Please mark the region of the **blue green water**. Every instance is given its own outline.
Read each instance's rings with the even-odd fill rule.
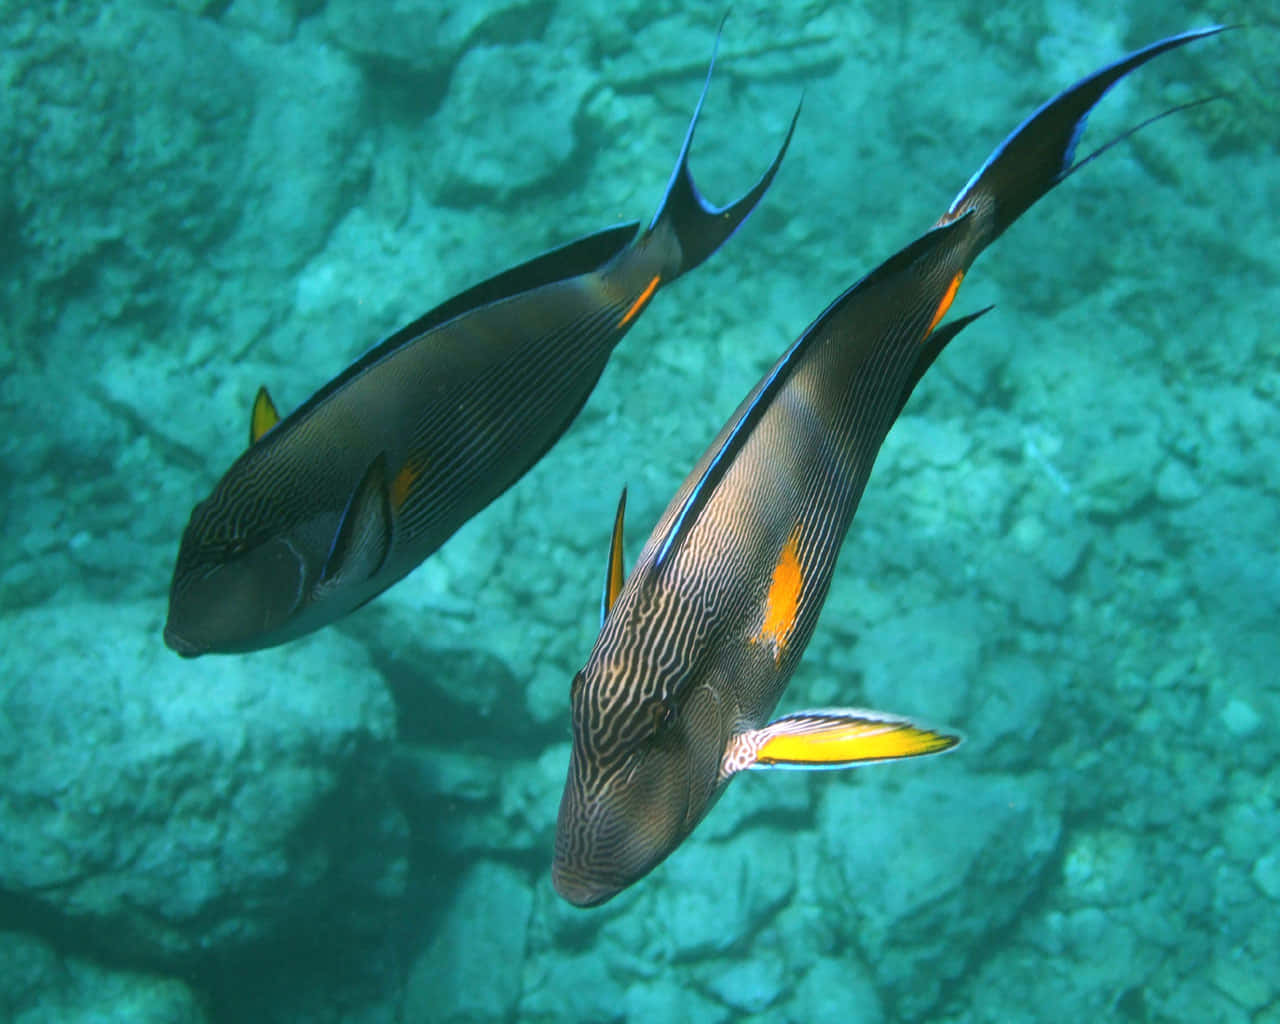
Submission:
[[[720,6],[491,0],[446,11],[437,3],[281,0],[30,5],[0,1],[0,159],[2,484],[0,547],[0,1021],[841,1021],[1280,1021],[1280,560],[1280,450],[1279,11],[1146,3],[734,4],[694,147],[693,172],[713,202],[737,196],[766,166],[803,91],[805,109],[779,178],[745,228],[705,265],[663,293],[623,342],[575,426],[540,464],[403,583],[337,626],[272,652],[181,661],[160,641],[171,564],[187,514],[241,449],[258,386],[289,410],[379,338],[481,278],[589,231],[653,213],[699,92]],[[556,897],[547,874],[568,753],[568,683],[592,646],[614,501],[629,486],[627,550],[632,556],[703,448],[775,357],[847,285],[930,226],[996,143],[1039,103],[1083,74],[1165,34],[1247,15],[1256,25],[1160,58],[1117,87],[1090,119],[1085,150],[1166,107],[1220,92],[1224,98],[1153,125],[1053,191],[974,265],[955,309],[997,308],[956,340],[921,384],[881,453],[816,634],[782,707],[876,706],[961,730],[968,740],[949,756],[843,773],[751,773],[666,864],[602,909],[580,912]]]

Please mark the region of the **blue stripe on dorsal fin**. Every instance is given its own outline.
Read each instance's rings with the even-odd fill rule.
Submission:
[[[374,352],[380,357],[390,350],[466,312],[513,296],[597,270],[621,253],[636,236],[640,223],[631,221],[598,231],[552,249],[466,289],[390,335],[362,358],[361,363]]]
[[[950,244],[953,235],[971,229],[973,218],[968,212],[948,224],[932,229],[880,265],[844,292],[808,327],[775,364],[758,387],[755,396],[743,410],[681,507],[659,549],[652,566],[659,571],[678,549],[756,425],[789,380],[795,368],[816,340],[824,336],[826,327],[867,289],[909,268],[925,255],[942,245]]]

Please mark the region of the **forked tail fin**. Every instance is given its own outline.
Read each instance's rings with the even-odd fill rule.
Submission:
[[[687,130],[683,145],[663,199],[646,230],[653,231],[664,221],[669,223],[681,249],[681,262],[676,277],[696,267],[727,241],[747,217],[770,186],[788,149],[801,110],[798,104],[783,142],[775,158],[753,188],[736,201],[722,207],[714,207],[702,195],[694,181],[687,162],[698,119],[710,85],[720,35],[718,31],[702,92]]]
[[[977,211],[983,223],[983,245],[990,244],[1024,212],[1071,173],[1119,140],[1112,140],[1082,160],[1075,162],[1075,151],[1090,111],[1117,81],[1160,54],[1199,39],[1224,31],[1229,26],[1213,26],[1177,34],[1149,45],[1085,77],[1039,107],[1002,142],[959,193],[939,223],[948,222],[970,210]],[[1144,121],[1142,126],[1164,115]],[[1135,128],[1119,137],[1127,137]]]

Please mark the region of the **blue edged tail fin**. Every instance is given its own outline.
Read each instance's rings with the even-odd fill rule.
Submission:
[[[680,246],[681,259],[676,277],[699,265],[728,240],[754,208],[772,183],[790,144],[802,104],[798,104],[783,142],[775,158],[754,187],[736,201],[722,207],[714,207],[701,195],[687,163],[698,119],[710,85],[720,34],[718,30],[703,89],[692,117],[679,156],[660,206],[646,229],[651,233],[664,222],[668,223]]]
[[[1109,142],[1077,163],[1074,154],[1090,112],[1112,86],[1126,75],[1162,53],[1225,30],[1229,26],[1210,26],[1165,38],[1136,51],[1078,81],[1031,113],[993,152],[957,196],[939,223],[945,223],[972,209],[978,211],[984,225],[984,247],[1004,232],[1020,215],[1065,178],[1116,143],[1155,120],[1193,104],[1184,105],[1150,119]]]

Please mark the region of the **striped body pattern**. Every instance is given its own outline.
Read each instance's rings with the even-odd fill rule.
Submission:
[[[638,300],[680,257],[670,232],[660,232],[601,269],[552,283],[499,304],[477,308],[360,362],[247,449],[193,514],[176,566],[171,601],[171,623],[188,644],[200,643],[199,623],[179,621],[187,607],[218,635],[218,608],[238,616],[246,606],[263,605],[261,616],[248,625],[252,648],[287,641],[348,613],[405,576],[470,518],[508,488],[567,428],[600,376],[612,350],[634,320]],[[349,579],[343,587],[323,588],[322,579],[332,545],[372,457],[386,453],[389,529],[384,553],[366,579]],[[236,650],[239,645],[209,638],[219,650]],[[228,557],[248,553],[240,572]]]
[[[732,204],[715,208],[700,195],[688,166],[689,149],[714,66],[714,57],[662,203],[649,225],[623,224],[571,242],[467,290],[392,335],[333,379],[282,421],[264,390],[254,404],[250,446],[193,512],[181,543],[171,586],[165,641],[184,656],[254,650],[285,642],[341,618],[401,579],[535,464],[567,429],[590,395],[614,348],[662,287],[701,264],[734,233],[767,191],[787,151],[799,109],[771,165],[753,187]]]
[[[574,749],[561,812],[554,871],[557,885],[573,902],[593,904],[599,891],[613,892],[632,881],[649,852],[681,840],[705,816],[727,780],[720,767],[733,737],[762,727],[773,712],[814,630],[843,541],[884,438],[902,406],[926,334],[958,269],[971,251],[977,219],[968,217],[936,235],[899,273],[871,276],[840,299],[785,355],[745,400],[677,493],[645,546],[573,688]],[[759,409],[757,421],[677,547],[665,543],[736,427]],[[617,819],[618,802],[593,798],[595,793],[642,792],[643,812]]]
[[[1041,106],[999,145],[931,229],[849,288],[819,316],[746,397],[668,505],[615,599],[606,598],[602,631],[571,689],[573,745],[558,821],[552,877],[559,894],[577,906],[593,906],[608,900],[661,863],[699,824],[731,778],[744,768],[774,766],[829,768],[938,753],[960,740],[885,713],[852,709],[800,712],[768,722],[814,630],[841,547],[884,439],[917,383],[952,337],[985,311],[942,322],[975,258],[1037,200],[1115,141],[1076,163],[1075,149],[1089,111],[1116,81],[1159,54],[1221,30],[1212,28],[1163,39],[1086,77]]]

